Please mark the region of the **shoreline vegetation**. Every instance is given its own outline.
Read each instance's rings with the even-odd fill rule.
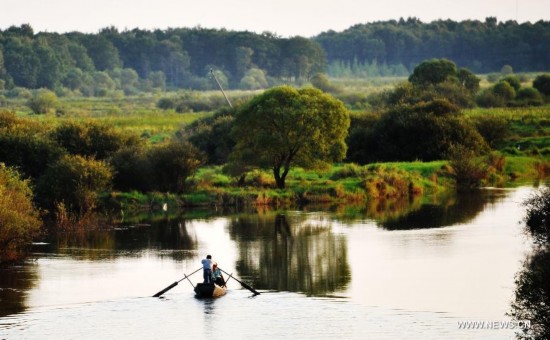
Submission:
[[[145,211],[162,211],[164,203],[169,210],[198,207],[218,209],[223,208],[278,208],[301,207],[306,205],[327,204],[332,205],[361,204],[365,205],[374,202],[410,202],[414,200],[451,193],[456,190],[455,175],[447,161],[417,162],[400,162],[378,163],[361,166],[353,163],[334,164],[331,169],[319,171],[296,168],[289,173],[287,189],[277,189],[271,175],[267,171],[255,170],[247,175],[244,184],[239,185],[236,180],[224,174],[220,166],[202,167],[189,181],[190,188],[187,193],[180,194],[157,192],[111,192],[101,195],[101,204],[105,211],[114,214],[124,211],[134,212]],[[548,164],[536,157],[522,157],[510,156],[505,159],[506,166],[499,172],[494,171],[481,187],[512,187],[524,184],[532,185],[544,181],[548,174]]]
[[[426,162],[379,162],[359,165],[349,161],[335,164],[326,169],[308,170],[292,168],[288,176],[288,188],[278,190],[269,171],[256,169],[247,175],[244,183],[237,183],[237,179],[225,173],[222,166],[206,165],[199,168],[196,173],[186,180],[187,188],[185,193],[171,194],[154,191],[147,193],[134,190],[103,192],[100,202],[107,210],[112,209],[112,205],[141,210],[150,208],[167,197],[171,207],[202,207],[260,205],[278,206],[314,203],[353,203],[377,199],[411,199],[415,197],[453,190],[456,186],[455,173],[447,160]],[[163,98],[188,98],[187,102],[214,103],[219,106],[221,94],[217,92],[179,91],[145,95],[91,98],[79,97],[59,97],[56,112],[51,110],[46,114],[33,114],[27,104],[30,93],[14,98],[5,98],[2,106],[9,108],[18,119],[42,126],[41,130],[50,130],[66,123],[99,123],[138,136],[148,144],[153,145],[163,143],[180,130],[201,119],[212,117],[215,113],[211,110],[194,112],[190,107],[187,112],[179,113],[174,108],[164,109],[157,107]],[[484,160],[488,174],[480,185],[499,187],[513,185],[517,182],[536,181],[547,177],[550,171],[550,141],[548,136],[550,127],[550,105],[523,107],[471,108],[462,110],[463,116],[470,120],[495,116],[508,122],[511,131],[495,151],[497,160]],[[367,93],[364,98],[387,90],[391,86],[385,85],[383,90],[368,81],[352,81],[352,92]],[[233,102],[245,101],[260,92],[233,90],[227,92]],[[383,84],[399,85],[404,78],[396,78],[392,80],[386,79]],[[368,109],[351,110],[351,116],[363,116]],[[343,88],[344,80],[335,78],[333,82]],[[482,86],[489,86],[483,77]],[[348,99],[344,90],[342,97]]]
[[[527,182],[545,181],[550,174],[550,75],[531,75],[522,80],[508,74],[496,83],[483,79],[445,59],[434,59],[421,63],[407,79],[384,80],[382,87],[371,81],[360,82],[329,78],[323,74],[315,74],[308,83],[272,87],[263,91],[228,90],[228,95],[234,107],[226,106],[221,93],[184,90],[130,95],[115,91],[102,97],[62,96],[45,89],[32,90],[19,88],[0,91],[0,161],[9,181],[0,182],[0,193],[16,189],[23,194],[12,198],[33,204],[32,219],[25,225],[24,214],[4,202],[0,225],[12,225],[16,228],[0,228],[0,243],[9,253],[0,254],[0,263],[24,258],[30,241],[41,235],[87,231],[130,220],[131,215],[174,213],[175,209],[196,207],[220,211],[227,209],[254,209],[261,211],[315,206],[351,206],[355,209],[406,211],[437,197],[449,197],[457,191],[486,187],[505,187]]]

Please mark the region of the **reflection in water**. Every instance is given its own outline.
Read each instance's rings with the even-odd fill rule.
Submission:
[[[446,200],[437,204],[425,204],[421,206],[416,210],[380,221],[379,225],[384,228],[390,230],[420,229],[427,228],[437,228],[462,223],[467,223],[475,218],[484,209],[487,204],[493,204],[502,199],[509,193],[509,191],[493,190],[480,190],[473,193],[460,193],[455,196],[446,197]]]
[[[232,219],[229,226],[231,237],[235,239],[239,246],[240,258],[237,263],[237,268],[241,274],[252,278],[254,287],[260,289],[299,292],[304,292],[309,295],[319,296],[329,294],[343,287],[350,282],[350,270],[348,262],[345,235],[332,233],[331,224],[320,218],[316,220],[309,220],[306,214],[273,214],[241,217]]]
[[[531,328],[522,331],[518,331],[517,336],[520,338],[533,339],[550,339],[550,250],[542,250],[537,252],[525,261],[523,270],[516,277],[516,284],[515,299],[512,304],[511,316],[518,321],[527,320],[531,322]]]
[[[184,218],[162,218],[146,223],[138,223],[130,225],[119,225],[115,229],[84,231],[57,234],[52,237],[50,251],[76,256],[83,259],[94,260],[102,260],[111,259],[121,256],[135,256],[145,250],[154,250],[159,251],[159,257],[168,256],[178,261],[191,257],[190,252],[197,249],[197,242],[196,237],[188,232]]]
[[[197,254],[219,246],[220,258],[230,259],[237,269],[236,276],[258,289],[299,292],[312,296],[339,294],[349,289],[355,297],[370,283],[369,294],[396,296],[389,286],[398,277],[409,290],[415,282],[418,289],[425,287],[423,269],[426,273],[441,272],[433,268],[468,268],[458,272],[471,274],[472,280],[479,287],[479,276],[487,270],[464,262],[472,259],[462,254],[497,254],[497,257],[487,257],[489,263],[501,263],[503,254],[491,251],[494,244],[502,245],[499,249],[514,247],[515,238],[508,243],[493,243],[504,230],[484,229],[473,238],[462,229],[450,230],[429,230],[422,234],[393,232],[372,227],[372,219],[388,230],[448,226],[469,221],[489,205],[508,195],[511,191],[485,190],[465,196],[447,196],[441,204],[422,205],[417,201],[371,203],[367,206],[343,206],[319,212],[270,212],[268,208],[261,212],[223,215],[227,212],[200,213],[200,224],[192,218],[168,217],[135,221],[130,224],[118,225],[116,229],[57,235],[51,239],[49,247],[41,246],[35,249],[38,262],[11,269],[0,269],[0,316],[23,311],[27,304],[32,306],[51,305],[58,295],[59,286],[66,290],[74,285],[81,287],[70,292],[77,293],[85,292],[83,299],[92,301],[124,295],[129,290],[124,284],[129,277],[154,274],[160,276],[175,263],[187,269],[186,261],[194,268]],[[146,286],[147,279],[140,281],[147,295],[156,292],[182,273],[178,272],[163,281]],[[457,292],[461,294],[468,291],[470,284],[466,275],[457,275],[454,280],[440,285],[454,287],[454,281],[459,282]],[[351,227],[343,231],[335,221],[332,225],[327,215],[340,221],[349,221],[362,225],[368,220],[369,227]],[[93,294],[93,289],[100,283],[121,289],[111,294]],[[350,268],[351,256],[355,262],[360,258],[372,256],[368,267]],[[212,305],[204,304],[204,314],[220,314]],[[453,242],[432,242],[434,238],[456,236]],[[410,277],[393,273],[397,268],[410,269]],[[221,215],[219,227],[204,217]],[[486,242],[487,246],[475,253],[473,242]],[[425,300],[435,294],[428,292],[417,298]],[[421,248],[417,258],[408,255]],[[485,279],[490,287],[498,280]],[[164,257],[174,261],[154,262]],[[408,291],[398,298],[405,299],[410,295]],[[56,255],[43,256],[46,251]],[[355,279],[351,283],[352,268]],[[309,205],[306,209],[318,211]],[[468,228],[469,231],[483,228]],[[378,300],[384,303],[391,299]],[[145,261],[134,261],[141,257]]]
[[[25,310],[25,298],[28,290],[32,289],[37,281],[38,277],[33,264],[24,266],[4,267],[0,267],[0,303],[2,307],[0,310],[0,317],[22,312]]]

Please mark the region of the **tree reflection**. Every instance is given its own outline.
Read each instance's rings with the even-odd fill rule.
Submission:
[[[38,276],[34,265],[30,264],[20,266],[0,267],[0,317],[23,312],[26,308],[25,304],[27,293],[31,288],[33,288],[38,279]]]
[[[74,255],[78,258],[82,258],[90,260],[105,260],[123,256],[139,256],[142,252],[150,250],[158,251],[160,256],[168,256],[176,260],[181,260],[192,257],[191,252],[197,249],[197,239],[188,232],[184,218],[165,218],[150,219],[145,223],[119,224],[114,228],[89,230],[91,231],[81,230],[70,232],[58,233],[52,236],[51,240],[52,244],[51,250],[60,253]]]
[[[380,226],[386,229],[391,230],[419,229],[428,228],[437,228],[462,223],[466,223],[474,219],[484,209],[487,204],[493,204],[502,199],[509,193],[507,191],[491,190],[480,190],[472,192],[461,192],[454,196],[445,197],[445,200],[436,204],[427,204],[421,205],[418,209],[410,211],[405,214],[394,216],[378,222]]]
[[[231,237],[235,239],[239,246],[239,258],[237,265],[240,275],[252,279],[255,288],[282,291],[303,292],[309,295],[322,296],[343,288],[350,282],[350,270],[347,257],[347,244],[344,235],[333,233],[331,223],[318,217],[315,221],[307,218],[311,215],[301,214],[288,214],[279,213],[264,215],[252,215],[232,219],[229,228]]]
[[[523,270],[516,275],[516,285],[515,298],[512,304],[512,308],[510,315],[517,321],[527,320],[531,322],[531,328],[517,331],[518,338],[531,339],[550,339],[550,250],[540,250],[525,261]]]

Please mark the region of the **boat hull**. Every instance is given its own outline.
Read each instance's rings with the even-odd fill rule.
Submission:
[[[212,283],[199,283],[195,286],[194,290],[197,296],[199,297],[206,298],[219,297],[225,295],[227,288],[225,287],[220,287],[219,285]]]

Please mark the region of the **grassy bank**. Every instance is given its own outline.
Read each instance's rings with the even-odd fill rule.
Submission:
[[[455,190],[453,173],[446,161],[418,162],[377,163],[361,166],[354,164],[338,164],[323,170],[306,170],[296,167],[289,172],[286,189],[277,189],[272,174],[266,171],[256,170],[249,173],[241,185],[237,183],[238,179],[224,174],[221,167],[203,167],[187,183],[186,193],[182,194],[148,193],[112,193],[103,200],[110,210],[162,210],[164,202],[169,207],[229,207],[244,208],[264,206],[300,206],[306,204],[327,204],[332,205],[351,204],[367,205],[373,202],[388,202],[411,201],[419,199],[428,199],[432,196],[444,194]],[[490,174],[483,184],[485,186],[510,186],[533,182],[547,176],[549,162],[532,157],[516,156],[507,156],[502,171]]]
[[[117,209],[124,207],[129,209],[144,208],[160,209],[163,203],[173,206],[234,206],[238,207],[267,205],[278,206],[324,203],[336,204],[363,203],[372,200],[405,200],[420,196],[433,194],[445,191],[452,187],[452,180],[444,161],[425,163],[421,162],[405,163],[385,163],[360,166],[353,164],[340,164],[324,170],[306,170],[296,167],[289,172],[286,189],[275,189],[275,183],[272,174],[265,171],[256,170],[246,175],[243,185],[237,185],[237,179],[224,174],[221,167],[207,167],[200,169],[196,175],[188,181],[187,193],[180,195],[152,193],[153,194],[129,193],[112,194],[108,199],[108,205]]]

